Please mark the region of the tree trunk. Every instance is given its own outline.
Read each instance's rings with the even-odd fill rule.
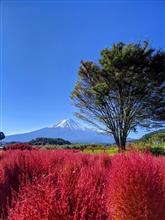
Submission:
[[[122,151],[125,151],[126,149],[126,136],[123,136],[121,139],[121,145]]]
[[[118,153],[122,152],[121,151],[121,146],[119,141],[119,137],[117,137],[114,133],[113,137],[114,136],[115,141],[118,148]]]
[[[126,150],[126,146],[124,145],[122,145],[122,151],[125,151]]]
[[[118,152],[120,153],[126,150],[126,139],[127,137],[126,136],[118,137],[114,136],[115,141],[118,148]]]

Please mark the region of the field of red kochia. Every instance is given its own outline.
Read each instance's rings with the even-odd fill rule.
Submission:
[[[165,220],[165,159],[154,157],[148,154],[135,153],[121,154],[111,157],[107,155],[88,155],[77,152],[64,150],[36,150],[32,151],[24,150],[8,150],[0,153],[0,219],[5,220]]]

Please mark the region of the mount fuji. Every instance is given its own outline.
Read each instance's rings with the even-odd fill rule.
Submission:
[[[112,136],[101,134],[93,130],[86,128],[84,128],[72,119],[66,119],[59,122],[54,125],[30,132],[21,134],[10,135],[5,137],[4,141],[7,142],[16,141],[21,142],[25,142],[29,141],[38,137],[57,138],[62,138],[71,142],[72,143],[99,143],[106,143],[110,144],[115,142]]]
[[[62,128],[79,129],[82,129],[79,124],[72,119],[65,119],[61,121],[55,125],[51,126],[48,127],[52,128],[50,127],[54,127],[59,128],[57,127]]]

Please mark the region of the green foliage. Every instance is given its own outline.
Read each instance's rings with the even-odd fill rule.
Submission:
[[[163,142],[165,142],[165,129],[160,129],[162,130],[155,131],[147,134],[143,136],[140,140],[140,141],[149,142],[153,144],[156,143],[154,144],[159,144]]]
[[[153,155],[158,156],[165,156],[165,149],[160,147],[151,147],[149,150]]]
[[[42,148],[50,150],[55,150],[55,149],[59,150],[59,149],[74,150],[80,150],[80,145],[73,144],[69,144],[68,146],[68,144],[58,145],[59,144],[55,145],[47,144],[43,146],[42,147]]]
[[[148,151],[152,153],[152,154],[157,156],[162,155],[164,156],[165,154],[165,129],[160,129],[162,130],[156,130],[158,131],[151,132],[145,135],[141,138],[138,140],[134,142],[135,147],[141,151]]]
[[[55,145],[47,144],[39,147],[41,147],[41,149],[54,150],[64,149],[69,150],[76,150],[86,153],[92,154],[103,153],[107,153],[111,155],[116,154],[118,151],[117,147],[115,147],[112,145],[107,145],[97,144],[99,145],[93,144],[74,144],[66,145],[68,144],[60,145]]]
[[[160,129],[162,130],[156,130],[158,131],[151,132],[145,135],[141,138],[133,143],[135,143],[135,144],[144,148],[151,147],[157,147],[164,148],[165,146],[165,129]]]
[[[90,61],[82,61],[79,70],[78,75],[79,77],[71,97],[73,100],[75,105],[79,110],[76,114],[79,118],[88,122],[103,131],[114,136],[117,145],[121,148],[125,149],[126,139],[130,131],[135,131],[136,127],[139,126],[148,127],[148,128],[161,126],[163,121],[165,121],[165,55],[164,51],[154,49],[149,46],[148,42],[144,42],[144,44],[129,44],[127,45],[123,43],[114,44],[111,49],[105,49],[101,51],[101,57],[98,64]]]
[[[84,153],[91,154],[98,154],[105,153],[110,155],[114,155],[118,153],[118,151],[117,147],[105,147],[103,148],[99,147],[101,148],[96,148],[96,149],[88,147],[88,149],[87,147],[84,151]]]
[[[33,145],[62,145],[66,144],[68,145],[72,144],[70,142],[60,138],[51,138],[39,137],[35,139],[34,139],[29,142],[30,143]]]

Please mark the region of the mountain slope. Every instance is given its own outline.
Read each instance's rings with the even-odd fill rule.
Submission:
[[[146,141],[144,142],[149,141],[153,139],[157,140],[155,139],[160,140],[158,139],[162,140],[160,139],[165,139],[165,129],[159,129],[161,130],[154,131],[147,134],[146,134],[139,139],[139,141]]]
[[[74,120],[70,119],[66,119],[54,125],[47,127],[41,129],[26,133],[22,134],[11,135],[7,136],[4,140],[6,142],[17,141],[24,142],[29,141],[38,137],[57,138],[62,138],[69,141],[73,143],[114,143],[114,139],[110,136],[105,135],[97,133],[98,132],[89,129],[85,129],[80,126]]]

